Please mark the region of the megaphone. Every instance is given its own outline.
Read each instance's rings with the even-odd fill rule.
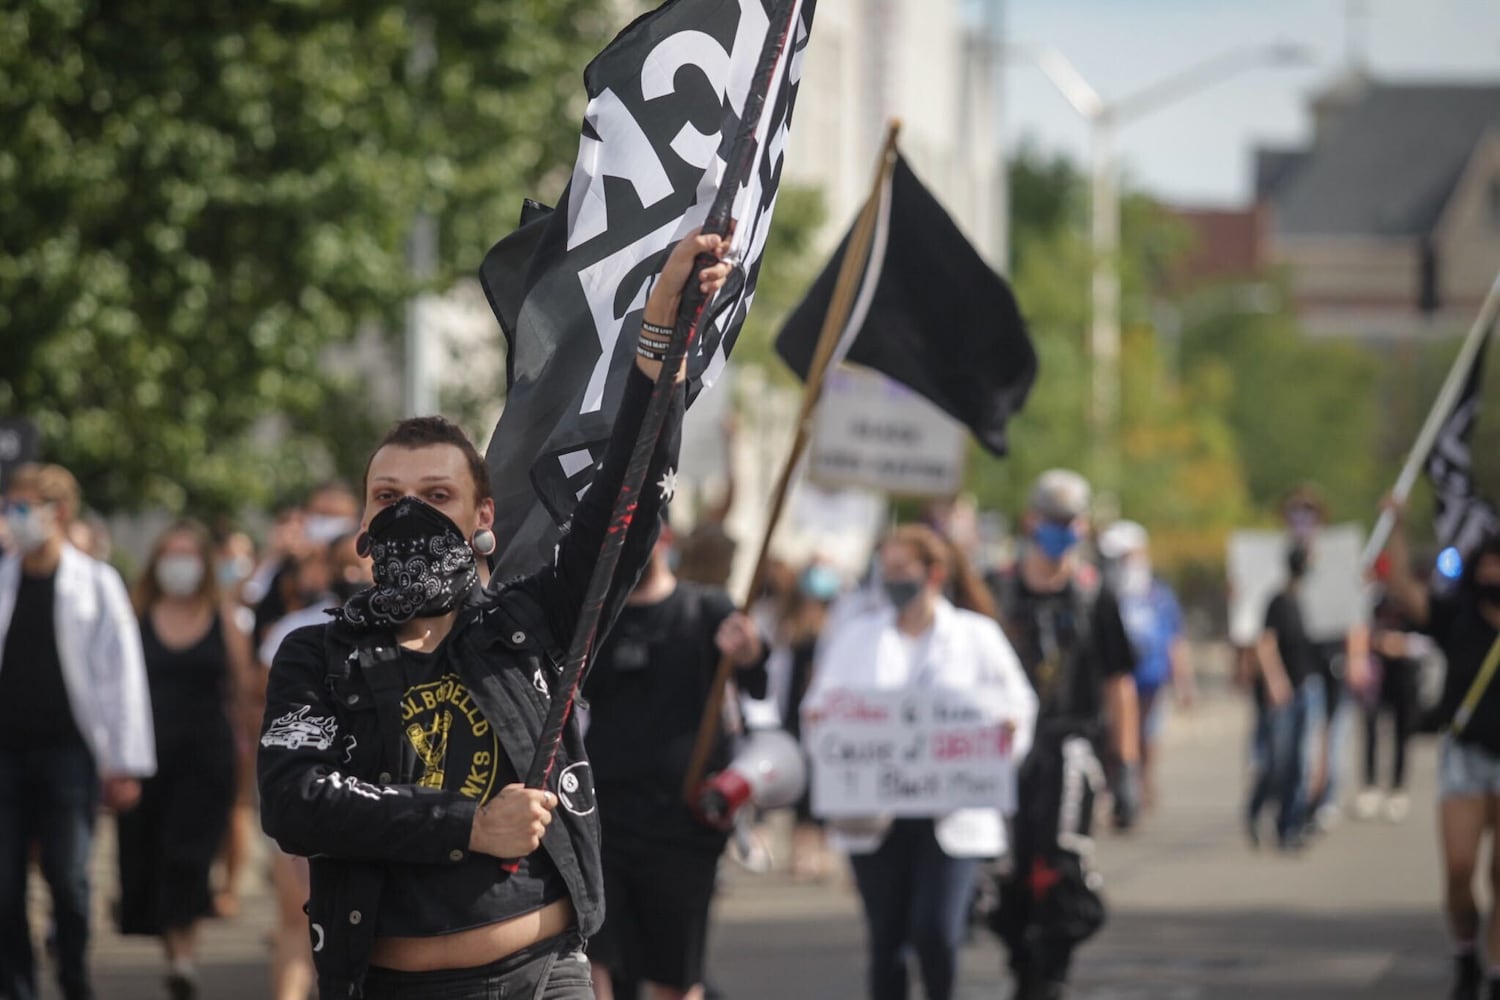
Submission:
[[[798,742],[783,729],[754,730],[742,743],[732,762],[723,770],[707,778],[699,787],[693,798],[695,810],[705,823],[720,829],[730,829],[737,811],[749,801],[762,808],[779,808],[792,805],[802,795],[807,783],[806,763]]]

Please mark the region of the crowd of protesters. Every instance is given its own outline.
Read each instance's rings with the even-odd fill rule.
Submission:
[[[129,585],[109,563],[113,545],[106,522],[85,511],[77,481],[60,465],[33,464],[14,470],[6,491],[0,561],[0,724],[0,997],[29,1000],[40,995],[26,883],[34,863],[50,889],[51,919],[45,934],[60,991],[66,999],[94,997],[87,968],[93,895],[103,892],[119,933],[159,938],[164,956],[164,994],[175,999],[200,995],[196,941],[204,919],[237,916],[259,828],[254,797],[254,757],[270,653],[266,640],[288,616],[314,618],[369,575],[351,549],[360,504],[348,488],[334,482],[280,513],[262,549],[243,531],[179,519],[159,532]],[[305,918],[306,878],[297,886],[294,860],[278,856],[274,869],[284,928],[275,938],[276,997],[306,997],[312,987]],[[118,876],[114,885],[94,886],[90,865],[100,807],[113,817]]]
[[[739,670],[710,769],[723,767],[743,734],[774,726],[799,737],[805,712],[834,689],[993,685],[1004,696],[1021,765],[1017,800],[968,815],[823,821],[805,793],[795,807],[788,868],[796,881],[826,882],[847,854],[868,927],[870,997],[906,996],[909,956],[930,1000],[954,996],[959,948],[987,880],[998,902],[982,915],[1007,949],[1020,998],[1062,997],[1074,949],[1107,919],[1090,863],[1095,811],[1127,832],[1162,799],[1158,762],[1165,713],[1194,702],[1195,680],[1176,596],[1154,571],[1146,528],[1125,520],[1094,530],[1087,482],[1058,469],[1038,479],[1018,520],[1013,560],[977,574],[965,554],[974,543],[941,517],[892,529],[861,574],[840,569],[821,551],[799,565],[774,560],[749,615],[738,615],[724,589],[736,550],[719,517],[701,518],[693,532],[663,532],[585,687],[586,746],[595,763],[608,918],[589,946],[596,995],[689,999],[713,994],[704,965],[716,871],[732,833],[682,805],[678,792],[718,658],[728,656]],[[245,532],[177,520],[158,533],[130,586],[111,567],[108,526],[86,515],[76,481],[59,466],[26,465],[13,474],[5,498],[0,604],[0,997],[28,1000],[40,995],[25,883],[34,864],[51,892],[48,946],[64,997],[92,997],[87,967],[92,894],[103,888],[119,933],[160,939],[167,997],[198,997],[197,938],[204,919],[236,917],[259,834],[254,773],[269,668],[286,638],[369,587],[375,578],[359,540],[363,499],[337,482],[278,512],[261,547]],[[1452,590],[1433,595],[1416,579],[1402,532],[1376,568],[1379,599],[1371,624],[1322,643],[1309,636],[1300,601],[1324,516],[1316,494],[1300,491],[1286,503],[1286,584],[1266,606],[1262,633],[1237,661],[1255,707],[1247,833],[1258,846],[1269,806],[1277,847],[1295,851],[1329,828],[1343,805],[1359,820],[1406,818],[1407,743],[1418,727],[1417,661],[1436,646],[1461,661],[1439,708],[1453,722],[1493,637],[1494,560],[1485,551]],[[1443,842],[1460,996],[1476,996],[1484,976],[1472,884],[1494,786],[1488,744],[1454,734],[1443,746]],[[304,1000],[316,986],[307,916],[308,860],[269,844],[275,909],[268,993],[279,1000]],[[117,884],[92,886],[89,865],[99,810],[114,816]],[[1346,717],[1364,721],[1360,788],[1340,795]],[[670,859],[675,877],[652,871],[653,860]]]
[[[198,996],[197,939],[203,920],[238,915],[258,832],[253,758],[263,720],[268,669],[285,639],[372,583],[371,562],[358,551],[362,499],[334,482],[276,513],[260,547],[243,531],[178,520],[158,533],[130,587],[104,560],[111,540],[105,523],[85,516],[77,483],[59,466],[29,466],[15,474],[6,500],[4,597],[13,617],[0,663],[0,705],[6,713],[6,890],[0,995],[25,1000],[38,995],[24,887],[33,856],[53,893],[55,967],[66,997],[90,997],[86,960],[91,895],[103,889],[120,933],[160,939],[168,997]],[[858,582],[818,554],[801,566],[774,564],[752,615],[738,616],[724,591],[735,548],[713,512],[680,539],[665,531],[591,678],[588,747],[600,761],[596,793],[606,833],[605,880],[615,914],[590,946],[599,994],[631,994],[643,982],[659,996],[701,996],[709,901],[729,834],[685,810],[667,825],[717,658],[729,652],[742,667],[726,730],[708,763],[726,764],[737,733],[772,724],[798,735],[805,701],[882,660],[857,651],[891,628],[895,650],[914,642],[943,654],[926,666],[898,655],[910,683],[995,683],[1010,693],[1019,746],[1028,747],[1037,724],[1037,694],[1071,671],[1066,706],[1044,698],[1041,733],[1058,748],[1071,732],[1099,750],[1100,795],[1109,770],[1117,826],[1131,826],[1139,799],[1144,724],[1136,721],[1134,657],[1119,607],[1078,556],[1087,535],[1087,486],[1060,472],[1039,486],[1025,525],[1041,576],[1024,567],[984,580],[969,567],[963,547],[929,526],[909,525],[891,534]],[[834,845],[851,852],[873,937],[871,989],[894,996],[912,946],[931,997],[948,996],[956,979],[956,955],[983,862],[1005,853],[1014,804],[975,825],[970,817],[905,820],[857,831],[845,822],[831,833]],[[272,997],[300,1000],[316,987],[307,918],[308,860],[271,846],[269,866],[278,919],[270,939]],[[828,833],[804,794],[795,809],[792,867],[798,880],[826,880],[835,866]],[[641,860],[663,844],[704,861],[676,903],[642,882]],[[116,885],[90,886],[88,863],[99,805],[113,814],[118,864]],[[1067,948],[1036,958],[1017,943],[1015,965],[1038,984],[1061,983]],[[88,646],[55,648],[54,614],[100,619]],[[943,891],[902,899],[895,889],[917,871],[931,874]],[[1102,607],[1102,622],[1077,629],[1072,611]],[[1022,830],[1015,846],[1040,847]]]

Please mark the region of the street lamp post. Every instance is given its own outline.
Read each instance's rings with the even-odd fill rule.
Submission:
[[[1106,505],[1112,502],[1121,484],[1119,437],[1120,409],[1120,280],[1119,273],[1120,211],[1116,141],[1118,126],[1243,71],[1263,65],[1300,65],[1311,61],[1308,53],[1300,47],[1281,43],[1232,49],[1113,102],[1106,102],[1066,57],[1054,47],[1024,50],[1091,128],[1091,241],[1092,259],[1090,353],[1092,357],[1090,418],[1095,455],[1095,471]]]

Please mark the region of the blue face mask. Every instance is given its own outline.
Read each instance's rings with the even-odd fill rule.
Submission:
[[[838,573],[831,567],[823,565],[812,565],[805,570],[800,581],[801,589],[805,595],[819,601],[831,601],[837,597],[841,588],[841,582]]]
[[[1040,524],[1033,530],[1033,539],[1045,555],[1054,562],[1059,561],[1079,543],[1079,536],[1071,524],[1063,524],[1047,521]]]

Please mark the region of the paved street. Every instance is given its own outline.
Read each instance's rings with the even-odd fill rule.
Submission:
[[[1086,1000],[1235,1000],[1254,997],[1395,1000],[1441,995],[1447,972],[1446,945],[1437,911],[1438,866],[1432,817],[1434,753],[1430,742],[1419,743],[1410,768],[1414,777],[1413,814],[1403,825],[1345,823],[1301,857],[1247,849],[1237,819],[1243,781],[1246,709],[1223,694],[1171,722],[1164,774],[1165,801],[1136,835],[1103,839],[1100,859],[1114,913],[1108,927],[1085,949],[1077,971],[1077,996]],[[821,888],[795,885],[782,875],[750,876],[734,868],[720,903],[711,964],[714,980],[729,1000],[818,1000],[862,995],[862,934],[856,901],[844,880]],[[215,923],[207,932],[203,995],[209,1000],[262,997],[269,900],[257,890],[239,921]],[[159,952],[150,941],[124,941],[102,929],[94,955],[102,1000],[144,1000],[160,996]],[[1007,995],[997,944],[981,932],[965,952],[962,1000],[997,1000]]]
[[[1403,824],[1345,822],[1300,857],[1248,849],[1238,818],[1243,785],[1248,709],[1239,701],[1223,695],[1172,722],[1164,772],[1164,802],[1136,835],[1101,839],[1100,860],[1112,909],[1111,922],[1082,952],[1075,979],[1079,1000],[1239,1000],[1246,997],[1407,999],[1442,995],[1448,971],[1446,940],[1438,913],[1438,861],[1434,822],[1434,746],[1420,741],[1408,765],[1414,783],[1412,816]],[[856,903],[844,895],[823,896],[771,884],[738,882],[723,902],[714,967],[729,996],[790,1000],[858,996],[863,950]],[[964,953],[962,1000],[994,1000],[1008,996],[998,945],[980,932]]]

